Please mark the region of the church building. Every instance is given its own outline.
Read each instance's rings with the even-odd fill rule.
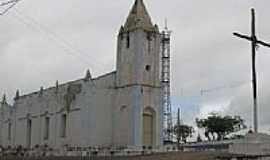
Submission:
[[[39,91],[24,95],[21,94],[17,91],[12,105],[8,104],[5,95],[0,104],[0,145],[7,147],[23,146],[29,148],[33,148],[38,145],[46,145],[51,148],[61,148],[65,146],[74,147],[80,147],[101,146],[99,147],[114,146],[137,147],[148,146],[157,147],[162,146],[163,123],[162,92],[160,77],[160,55],[161,39],[158,26],[153,24],[144,4],[143,0],[136,0],[131,10],[125,23],[119,30],[117,46],[117,58],[116,71],[94,78],[88,70],[84,78],[62,84],[56,82],[55,86],[48,88],[41,87]]]

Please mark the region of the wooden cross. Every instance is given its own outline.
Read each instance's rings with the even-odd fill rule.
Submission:
[[[252,50],[252,75],[253,93],[253,98],[254,116],[254,132],[257,133],[258,133],[258,113],[257,90],[257,85],[256,68],[256,47],[257,49],[258,45],[262,45],[268,47],[270,47],[270,44],[268,43],[266,43],[257,39],[256,35],[255,20],[255,11],[252,7],[251,11],[252,13],[252,17],[251,32],[252,30],[251,36],[248,36],[237,33],[233,33],[234,35],[243,39],[245,39],[251,42]]]

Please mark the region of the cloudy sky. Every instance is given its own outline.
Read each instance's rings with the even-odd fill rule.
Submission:
[[[164,18],[168,19],[169,28],[173,30],[172,41],[172,101],[174,109],[181,107],[183,119],[186,123],[193,123],[195,117],[205,116],[212,111],[235,115],[241,115],[247,122],[249,127],[252,123],[251,78],[250,73],[251,51],[249,43],[232,36],[232,31],[239,31],[246,34],[250,34],[250,8],[255,6],[257,13],[257,25],[259,38],[270,41],[270,9],[270,0],[205,0],[201,1],[195,0],[144,0],[154,23],[157,23],[160,27],[164,26]],[[94,76],[97,76],[115,69],[116,53],[116,38],[119,27],[124,23],[134,0],[119,0],[115,1],[98,0],[22,0],[5,15],[0,17],[0,95],[6,93],[11,103],[17,88],[24,94],[37,90],[42,86],[46,87],[54,85],[56,80],[63,82],[77,79],[84,76],[86,69],[89,68]],[[258,49],[257,60],[259,87],[259,105],[261,130],[270,134],[270,97],[270,73],[268,69],[270,65],[270,49],[262,47]]]

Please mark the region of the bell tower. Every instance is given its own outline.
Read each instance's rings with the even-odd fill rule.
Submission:
[[[124,25],[120,29],[118,36],[117,57],[116,85],[117,93],[115,103],[114,117],[116,117],[114,131],[114,143],[119,145],[136,146],[158,146],[162,145],[162,127],[163,111],[161,103],[161,94],[162,92],[160,78],[160,58],[161,38],[158,26],[153,24],[144,4],[143,0],[135,0],[135,2]]]
[[[136,84],[153,85],[151,86],[159,85],[160,80],[159,79],[160,49],[160,35],[159,30],[157,25],[153,25],[150,17],[142,0],[136,0],[131,10],[124,26],[122,26],[119,32],[118,38],[117,57],[117,86],[133,85]]]

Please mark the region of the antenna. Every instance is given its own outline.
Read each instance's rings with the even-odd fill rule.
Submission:
[[[170,41],[171,31],[169,30],[168,29],[167,19],[165,19],[165,27],[161,34],[161,79],[163,92],[162,96],[162,100],[164,116],[163,126],[164,130],[164,141],[167,142],[172,142],[173,137],[172,133],[173,129],[172,122],[172,117],[171,100],[171,96],[170,77],[170,62]]]

